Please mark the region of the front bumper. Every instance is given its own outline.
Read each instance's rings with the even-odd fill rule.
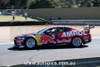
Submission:
[[[25,47],[24,42],[24,40],[16,40],[15,38],[14,43],[15,47],[18,48],[24,48]]]

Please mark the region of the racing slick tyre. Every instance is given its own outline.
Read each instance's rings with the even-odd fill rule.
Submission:
[[[31,38],[28,38],[25,42],[25,47],[30,49],[35,47],[36,46],[36,42],[35,39]]]
[[[82,45],[82,39],[79,37],[75,37],[73,38],[71,44],[72,42],[72,46],[77,47],[83,46]]]

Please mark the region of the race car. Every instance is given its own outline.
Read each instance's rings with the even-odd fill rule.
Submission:
[[[52,27],[43,29],[36,33],[33,33],[23,34],[15,37],[14,40],[15,47],[20,48],[35,48],[36,46],[49,45],[49,46],[52,45],[64,45],[62,44],[67,45],[71,45],[75,47],[79,47],[84,44],[91,42],[92,38],[91,40],[90,28],[93,28],[93,26],[86,26],[85,25],[84,30],[80,30],[69,27]]]

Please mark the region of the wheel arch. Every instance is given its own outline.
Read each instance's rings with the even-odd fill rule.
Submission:
[[[82,37],[80,36],[75,36],[73,37],[72,38],[71,42],[72,44],[72,40],[76,37],[80,37],[82,39],[82,43],[84,43],[84,41]]]
[[[71,46],[75,47],[79,47],[83,45],[83,41],[82,37],[78,36],[76,36],[72,38],[71,42]],[[77,38],[77,37],[81,39],[80,43],[79,41],[77,42],[73,42],[74,39]]]
[[[26,41],[26,40],[30,38],[34,39],[36,43],[36,47],[37,46],[37,42],[35,38],[30,36],[31,37],[26,37],[25,41],[24,42],[24,46]]]

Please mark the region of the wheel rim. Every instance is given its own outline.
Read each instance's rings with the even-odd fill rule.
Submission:
[[[33,48],[35,45],[35,40],[33,38],[29,38],[26,42],[27,49],[28,48]]]
[[[82,43],[82,39],[79,37],[75,37],[72,42],[73,45],[77,47],[81,45]]]

